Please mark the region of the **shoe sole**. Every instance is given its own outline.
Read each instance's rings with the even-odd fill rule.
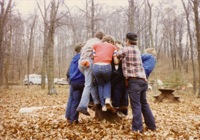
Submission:
[[[123,114],[117,113],[117,116],[121,118],[127,117]]]
[[[89,116],[91,115],[87,112],[80,110],[76,110],[79,112],[87,116]]]
[[[106,104],[107,111],[108,110],[109,110],[113,113],[117,112],[116,111],[110,104]]]

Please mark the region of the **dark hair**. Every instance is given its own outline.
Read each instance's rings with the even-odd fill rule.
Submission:
[[[138,37],[136,33],[131,32],[127,33],[126,38],[127,40],[128,38],[129,43],[132,45],[137,45],[137,37]]]
[[[136,41],[132,41],[128,40],[131,45],[137,45],[137,42]]]
[[[97,38],[101,40],[102,40],[104,36],[105,36],[103,32],[100,31],[96,33],[95,36]]]

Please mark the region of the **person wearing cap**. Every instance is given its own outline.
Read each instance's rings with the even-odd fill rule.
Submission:
[[[144,69],[142,65],[141,54],[141,53],[137,46],[137,34],[131,32],[127,34],[126,35],[126,48],[125,46],[123,50],[118,51],[117,56],[120,60],[121,58],[122,64],[123,74],[126,80],[127,91],[130,99],[130,101],[132,112],[133,117],[132,124],[132,131],[135,132],[142,132],[143,130],[143,125],[142,116],[143,114],[145,125],[146,123],[147,128],[153,131],[156,130],[155,120],[146,98],[146,92],[148,88],[148,85]]]
[[[119,63],[117,57],[116,58],[117,49],[115,45],[114,47],[114,39],[113,37],[109,35],[105,35],[102,40],[102,43],[95,44],[93,47],[93,52],[94,60],[92,68],[92,71],[97,82],[98,86],[98,91],[101,104],[102,108],[102,111],[106,111],[109,110],[113,112],[113,114],[116,110],[113,107],[111,101],[111,81],[112,68],[111,63],[113,58],[115,64]]]
[[[65,116],[68,122],[68,123],[72,124],[73,123],[78,123],[79,114],[76,110],[80,102],[84,86],[85,79],[83,74],[80,71],[78,67],[78,62],[80,58],[80,53],[81,49],[83,46],[83,44],[77,44],[74,48],[77,54],[73,57],[69,68],[67,73],[69,81],[70,81],[70,91],[69,89],[70,94],[68,100],[67,106],[66,108],[66,112]]]
[[[81,52],[81,56],[79,62],[79,67],[80,71],[84,74],[85,78],[85,83],[83,92],[80,103],[79,104],[76,110],[85,115],[90,116],[90,115],[87,109],[90,101],[90,94],[91,96],[93,101],[95,105],[101,104],[99,100],[97,86],[95,86],[93,78],[92,70],[93,58],[92,51],[92,47],[94,44],[102,42],[101,39],[103,38],[104,34],[101,32],[97,32],[94,38],[89,39],[83,47]]]

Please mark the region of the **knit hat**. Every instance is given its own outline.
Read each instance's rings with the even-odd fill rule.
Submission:
[[[132,42],[136,42],[137,40],[137,34],[130,32],[128,34],[127,32],[126,38]]]

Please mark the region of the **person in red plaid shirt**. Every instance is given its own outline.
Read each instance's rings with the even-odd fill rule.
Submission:
[[[141,54],[141,53],[137,46],[137,34],[131,32],[126,35],[126,47],[118,52],[117,55],[118,58],[121,59],[122,63],[123,74],[126,80],[126,88],[130,99],[130,103],[131,105],[133,118],[132,123],[132,131],[135,132],[142,132],[143,130],[142,115],[143,115],[145,123],[148,129],[155,131],[156,129],[155,120],[150,108],[147,102],[146,96],[146,92],[148,88],[148,85],[144,69],[142,65]]]

